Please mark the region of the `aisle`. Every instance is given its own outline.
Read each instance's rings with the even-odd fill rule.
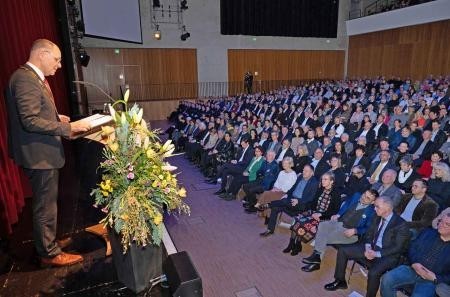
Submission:
[[[323,285],[333,280],[335,257],[335,251],[330,249],[319,272],[311,273],[305,273],[300,270],[300,261],[303,256],[308,256],[312,251],[310,245],[306,247],[301,255],[294,257],[281,253],[288,241],[288,231],[278,228],[273,236],[262,238],[258,234],[264,230],[263,221],[254,214],[246,214],[238,201],[224,201],[213,194],[219,186],[212,188],[206,183],[200,171],[182,156],[177,156],[169,161],[180,170],[179,180],[188,190],[187,202],[190,204],[192,213],[190,217],[182,215],[179,219],[169,218],[166,224],[175,244],[179,251],[186,250],[190,255],[203,280],[204,296],[209,297],[228,297],[232,296],[245,297],[257,296],[272,297],[323,296],[348,296],[352,290],[348,290],[330,293],[323,289]],[[365,281],[359,272],[352,279],[351,288],[362,292],[365,285]]]

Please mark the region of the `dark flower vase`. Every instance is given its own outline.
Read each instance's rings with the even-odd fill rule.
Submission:
[[[112,254],[114,264],[119,281],[135,293],[140,293],[150,286],[149,280],[162,274],[162,247],[150,245],[144,247],[135,245],[133,242],[124,255],[123,252],[120,235],[108,228],[109,237],[113,253]]]

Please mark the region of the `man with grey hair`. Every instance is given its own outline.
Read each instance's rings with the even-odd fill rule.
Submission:
[[[372,189],[373,189],[377,190],[380,195],[387,196],[391,198],[394,204],[394,207],[398,205],[401,199],[401,194],[402,196],[401,190],[396,186],[394,184],[397,177],[397,173],[394,169],[389,169],[384,172],[382,177],[381,182],[378,182],[372,185]]]
[[[335,281],[324,286],[327,291],[334,291],[340,289],[347,289],[347,284],[345,280],[345,276],[348,260],[353,259],[362,263],[368,267],[367,286],[366,297],[375,297],[379,287],[381,276],[387,271],[397,266],[401,255],[406,250],[410,235],[409,230],[404,220],[393,211],[394,207],[394,203],[390,197],[386,196],[380,196],[375,201],[375,211],[377,215],[372,222],[362,243],[357,243],[352,245],[340,247],[337,254],[335,273]]]
[[[437,225],[437,230],[430,227],[422,231],[417,238],[410,244],[407,258],[410,265],[401,265],[385,274],[382,279],[381,290],[381,296],[386,297],[395,297],[398,289],[409,285],[413,287],[413,291],[411,296],[434,297],[435,293],[442,297],[449,296],[450,290],[446,289],[446,284],[450,283],[450,259],[448,256],[450,253],[450,214],[441,215]]]
[[[55,100],[49,84],[46,79],[47,75],[52,77],[61,66],[61,52],[57,45],[47,39],[38,39],[33,43],[27,63],[15,71],[10,79],[6,95],[6,104],[8,109],[9,123],[9,151],[16,164],[24,169],[25,174],[30,178],[33,194],[33,231],[34,245],[43,266],[66,266],[80,262],[84,259],[79,255],[69,254],[61,251],[69,241],[56,242],[57,220],[57,208],[59,169],[63,167],[65,162],[64,150],[61,139],[63,137],[68,138],[75,133],[88,131],[90,127],[89,123],[81,121],[71,123],[69,117],[59,114],[55,104]]]

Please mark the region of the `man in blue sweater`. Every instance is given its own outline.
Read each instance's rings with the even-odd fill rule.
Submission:
[[[352,198],[345,201],[336,215],[332,216],[330,221],[325,221],[320,223],[318,229],[315,239],[314,253],[301,261],[307,265],[301,268],[304,272],[311,272],[320,269],[320,264],[328,244],[351,244],[357,242],[359,237],[361,237],[366,233],[367,229],[375,214],[374,206],[374,202],[379,195],[376,190],[370,189],[361,194],[355,193]]]
[[[427,228],[420,233],[417,239],[412,242],[409,248],[408,258],[410,265],[402,265],[388,272],[382,277],[381,292],[381,297],[395,297],[397,289],[410,285],[414,286],[412,296],[431,297],[435,296],[436,285],[440,283],[450,283],[450,214],[446,214],[439,222],[436,230],[432,228]]]

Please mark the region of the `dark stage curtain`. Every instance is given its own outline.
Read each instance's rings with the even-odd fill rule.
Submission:
[[[0,49],[0,139],[0,238],[12,232],[11,226],[18,221],[18,216],[24,204],[24,197],[31,197],[31,191],[27,180],[21,171],[8,157],[7,136],[7,116],[4,97],[4,92],[11,74],[21,65],[27,61],[31,45],[34,40],[40,38],[46,38],[61,46],[57,10],[58,0],[1,0],[0,35],[1,44]],[[54,77],[48,78],[53,92],[58,110],[62,114],[69,114],[67,88],[64,71],[59,70]]]
[[[337,27],[339,0],[221,0],[221,33],[224,35],[242,35],[265,36],[313,37],[334,38],[337,36]]]

